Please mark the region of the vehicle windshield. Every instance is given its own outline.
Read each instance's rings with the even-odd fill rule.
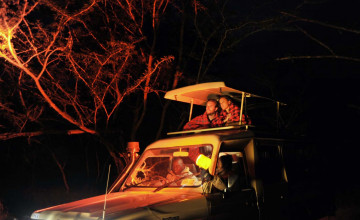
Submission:
[[[211,159],[212,149],[212,145],[208,144],[203,145],[182,146],[156,149],[152,149],[145,151],[132,171],[126,180],[123,190],[133,187],[154,187],[158,188],[173,187],[196,187],[201,185],[201,169],[196,163],[197,157],[201,154]]]

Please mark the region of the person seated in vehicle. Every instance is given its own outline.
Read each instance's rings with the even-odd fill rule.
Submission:
[[[185,185],[191,185],[189,186],[197,185],[200,183],[199,182],[195,175],[190,171],[189,167],[185,166],[185,165],[182,158],[178,157],[173,159],[171,169],[168,174],[166,178],[168,183],[170,183],[170,186]]]
[[[221,105],[221,110],[219,116],[223,124],[224,125],[225,125],[232,122],[239,122],[240,120],[240,108],[236,105],[233,102],[229,96],[223,95],[224,96],[220,96],[219,101],[220,107]],[[242,124],[251,124],[251,121],[247,115],[243,114],[242,117]],[[216,123],[219,124],[219,122]]]
[[[219,113],[218,111],[219,109],[217,100],[213,99],[209,99],[206,103],[206,108],[205,113],[201,115],[194,118],[188,122],[187,122],[183,128],[183,130],[187,130],[202,129],[215,127],[222,126],[222,122],[219,117]]]
[[[219,158],[216,169],[215,174],[213,178],[209,178],[212,180],[206,182],[205,185],[203,182],[203,187],[204,193],[210,193],[215,191],[226,192],[234,192],[239,191],[240,187],[240,179],[238,175],[233,171],[232,162],[232,156],[230,155],[224,155]]]

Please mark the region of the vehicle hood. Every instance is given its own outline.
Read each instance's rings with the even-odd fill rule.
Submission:
[[[174,203],[180,203],[186,201],[202,200],[202,196],[201,193],[187,192],[170,192],[162,191],[158,192],[146,191],[127,191],[125,192],[119,192],[108,194],[106,200],[106,216],[117,216],[120,214],[126,215],[139,209],[157,208]],[[45,215],[54,215],[58,216],[60,212],[62,217],[66,213],[72,216],[76,215],[78,219],[86,218],[87,219],[97,219],[102,216],[103,212],[105,195],[101,195],[99,196],[93,197],[60,205],[36,211],[32,214],[32,219],[46,219]]]

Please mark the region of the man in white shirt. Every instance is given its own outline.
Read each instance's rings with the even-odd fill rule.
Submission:
[[[183,158],[178,157],[174,159],[173,159],[171,171],[168,174],[166,178],[169,184],[171,182],[170,186],[182,186],[186,185],[189,186],[198,185],[199,183],[198,179],[196,177],[189,169],[189,167],[186,167],[182,159]]]

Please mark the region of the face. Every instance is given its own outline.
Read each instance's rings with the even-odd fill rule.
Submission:
[[[209,115],[215,114],[215,112],[216,112],[218,108],[216,107],[216,103],[213,101],[208,101],[206,105],[206,114]]]
[[[184,170],[185,166],[182,160],[183,159],[178,159],[174,161],[173,160],[172,168],[173,172],[177,175],[182,174],[180,173]]]
[[[219,157],[217,164],[216,170],[216,174],[220,174],[223,170],[222,163]]]
[[[220,98],[219,102],[222,110],[227,110],[229,108],[230,102],[230,101],[223,97],[221,98]]]

